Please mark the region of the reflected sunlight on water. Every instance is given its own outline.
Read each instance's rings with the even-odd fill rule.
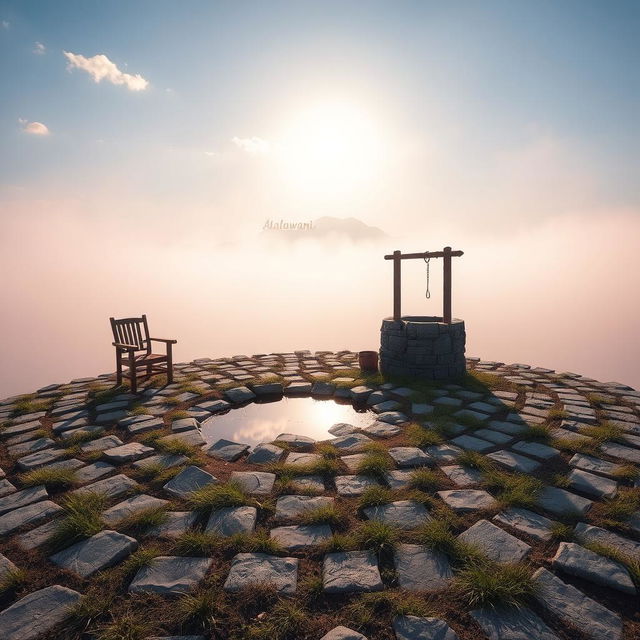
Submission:
[[[209,444],[221,438],[252,445],[273,441],[280,433],[292,433],[309,436],[317,440],[324,440],[334,437],[327,431],[333,424],[344,422],[362,428],[366,427],[376,419],[370,411],[356,411],[351,404],[339,404],[330,400],[317,400],[309,398],[285,398],[281,401],[249,405],[209,419],[202,427],[202,434]]]

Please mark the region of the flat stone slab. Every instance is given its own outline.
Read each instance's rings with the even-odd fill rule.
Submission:
[[[0,583],[11,573],[17,571],[17,566],[10,560],[4,556],[5,555],[0,554]]]
[[[458,465],[449,465],[440,468],[442,472],[446,474],[455,485],[459,487],[466,487],[478,484],[484,479],[480,470],[468,468]]]
[[[514,451],[539,460],[544,461],[549,460],[560,455],[560,451],[559,450],[544,444],[533,442],[522,441],[516,443],[511,447]]]
[[[392,470],[387,472],[385,475],[385,480],[390,489],[394,490],[407,488],[411,485],[414,475],[416,469],[408,469]]]
[[[640,543],[602,528],[581,522],[576,525],[574,529],[574,536],[576,540],[582,544],[592,543],[596,543],[615,548],[627,555],[640,557]]]
[[[329,553],[325,555],[323,566],[323,585],[325,593],[369,592],[383,590],[383,585],[379,571],[376,556],[373,551],[352,551],[348,552]]]
[[[487,454],[487,457],[490,458],[502,466],[512,471],[528,474],[532,474],[541,466],[540,462],[513,452],[503,450]]]
[[[560,640],[550,628],[536,615],[527,608],[502,610],[486,609],[470,611],[470,614],[479,625],[490,640]]]
[[[458,536],[458,539],[470,544],[480,549],[493,561],[504,563],[517,563],[526,557],[532,551],[530,546],[487,520],[480,520]]]
[[[0,480],[0,497],[4,497],[8,495],[17,491],[17,488],[10,482],[4,478]]]
[[[488,428],[481,429],[474,430],[474,436],[493,443],[497,445],[504,445],[509,442],[513,440],[512,436],[499,431]]]
[[[574,469],[567,475],[568,485],[573,490],[598,498],[612,498],[617,494],[618,488],[618,483],[611,479],[602,477],[580,469]]]
[[[487,509],[495,507],[497,503],[489,493],[483,490],[463,489],[437,491],[437,495],[450,507],[455,511],[461,513],[471,512],[483,509]]]
[[[525,423],[518,424],[508,421],[502,421],[494,420],[489,422],[489,426],[491,429],[499,431],[512,436],[516,436],[521,435],[525,433],[530,429]]]
[[[49,464],[63,458],[68,457],[68,455],[64,449],[53,448],[51,449],[47,449],[24,456],[17,461],[18,468],[22,471],[29,471]]]
[[[512,507],[494,516],[493,520],[501,524],[509,526],[536,539],[543,541],[547,541],[551,539],[552,535],[552,528],[556,522],[543,516],[523,508],[518,508]]]
[[[249,455],[246,462],[250,464],[269,464],[278,462],[282,460],[286,453],[286,451],[278,446],[267,443],[262,443],[257,445]]]
[[[262,553],[239,553],[233,559],[229,574],[224,584],[224,590],[230,592],[237,592],[252,585],[267,584],[273,585],[280,594],[294,594],[297,587],[298,559],[289,557],[277,557]]]
[[[395,426],[404,424],[410,422],[409,417],[403,413],[399,411],[386,411],[379,414],[376,421],[390,424]]]
[[[348,435],[357,432],[358,428],[350,424],[346,423],[336,423],[329,428],[328,432],[337,437]]]
[[[364,508],[364,514],[370,520],[377,520],[404,530],[409,530],[417,527],[431,518],[430,514],[424,505],[418,502],[411,500],[401,500],[386,504]]]
[[[388,400],[372,405],[371,408],[375,413],[382,414],[382,413],[395,411],[401,408],[401,404],[394,400]]]
[[[399,467],[418,467],[427,466],[433,464],[433,460],[422,450],[416,447],[404,447],[395,447],[389,448],[388,453],[394,460]]]
[[[186,593],[192,590],[202,581],[213,562],[211,558],[167,556],[158,556],[152,560],[150,564],[140,569],[129,586],[129,592],[149,592],[167,595]]]
[[[153,456],[134,462],[132,466],[137,469],[143,470],[152,467],[161,467],[162,469],[166,469],[182,465],[189,462],[189,458],[186,456],[178,454],[159,454],[154,456]]]
[[[69,616],[71,608],[80,601],[81,597],[80,593],[59,585],[54,585],[29,594],[1,612],[0,613],[0,636],[5,640],[34,640],[45,635],[65,620]]]
[[[398,544],[394,551],[394,562],[400,588],[412,591],[428,591],[446,588],[453,577],[453,573],[447,555],[432,551],[422,545],[406,544]]]
[[[591,582],[632,595],[636,595],[636,589],[626,568],[621,564],[591,551],[575,543],[561,542],[552,561],[553,567]]]
[[[414,616],[398,616],[393,619],[392,626],[395,634],[396,640],[458,640],[458,635],[449,627],[445,621],[434,618],[425,618]]]
[[[379,438],[388,438],[393,437],[402,432],[402,428],[394,424],[390,424],[383,421],[376,421],[363,430],[367,435]]]
[[[169,505],[168,501],[144,494],[140,494],[127,499],[115,505],[103,512],[102,518],[107,526],[113,526],[126,518],[150,509],[158,509]]]
[[[116,468],[112,465],[103,461],[98,461],[96,462],[78,469],[75,473],[76,481],[80,484],[93,482],[105,476],[115,472]]]
[[[284,443],[291,449],[297,451],[307,451],[311,450],[316,442],[314,439],[307,436],[289,433],[280,433],[275,439],[275,441]]]
[[[64,441],[71,439],[80,435],[90,435],[97,436],[105,431],[105,427],[97,425],[86,425],[81,427],[71,429],[64,431],[60,434],[60,438]]]
[[[628,447],[617,443],[608,442],[601,445],[601,450],[608,455],[636,464],[640,464],[640,449]]]
[[[334,497],[317,496],[287,495],[281,496],[277,499],[276,504],[275,518],[280,521],[294,519],[308,511],[330,506],[334,504]]]
[[[321,545],[332,537],[332,531],[329,525],[325,524],[316,524],[312,525],[296,525],[276,527],[271,530],[270,537],[281,545],[286,551],[297,551],[304,550]]]
[[[191,429],[193,430],[169,434],[169,435],[159,438],[158,442],[162,443],[181,442],[194,447],[200,447],[207,444],[198,429]]]
[[[572,466],[589,472],[607,476],[612,476],[621,466],[589,455],[576,453],[570,460],[569,463]]]
[[[291,465],[299,467],[306,467],[315,463],[319,461],[321,458],[320,454],[297,452],[292,452],[287,455],[286,462],[287,465]]]
[[[212,511],[206,527],[206,532],[225,536],[230,536],[242,533],[254,533],[257,517],[257,508],[250,506],[238,506],[236,507],[227,507]]]
[[[246,454],[250,447],[248,444],[244,444],[238,443],[224,439],[220,439],[206,450],[207,455],[222,460],[229,462],[234,462]]]
[[[338,626],[331,630],[319,640],[368,640],[365,636],[344,626]]]
[[[172,421],[171,426],[171,431],[174,433],[197,430],[201,429],[200,423],[193,416],[188,418],[183,418],[177,419]]]
[[[137,549],[138,543],[135,539],[114,531],[104,530],[87,539],[77,543],[68,548],[53,555],[49,559],[55,564],[84,578],[90,577],[102,569],[116,565]]]
[[[188,511],[184,512],[166,512],[167,519],[164,522],[149,530],[148,535],[157,537],[173,539],[177,538],[190,529],[195,525],[197,518],[197,514],[193,512]]]
[[[310,490],[319,493],[324,492],[326,488],[322,476],[313,474],[315,475],[303,475],[294,477],[291,481],[292,485],[299,490]]]
[[[331,444],[341,451],[349,453],[355,453],[363,450],[365,447],[373,442],[370,438],[363,434],[359,433],[353,433],[328,440]]]
[[[591,640],[618,640],[622,638],[623,629],[621,617],[585,595],[575,587],[566,583],[549,571],[541,567],[532,575],[539,589],[533,594],[540,606],[553,616],[581,632]]]
[[[586,595],[571,585],[567,584],[541,566],[532,576],[539,589],[533,594],[539,605],[553,616],[582,632],[588,638],[592,640],[620,640],[622,636],[622,621],[619,616]]]
[[[272,492],[276,477],[274,473],[255,471],[245,471],[247,472],[233,471],[229,480],[236,482],[248,493],[254,495],[267,495]]]
[[[495,443],[486,441],[470,435],[465,434],[452,439],[451,442],[454,445],[464,449],[483,453],[495,447]]]
[[[115,464],[123,464],[137,460],[153,453],[155,450],[151,447],[142,444],[138,442],[132,442],[103,451],[103,456],[106,460]]]
[[[361,495],[370,487],[379,485],[376,479],[369,476],[361,475],[342,475],[340,476],[336,476],[335,480],[336,488],[338,495],[345,497],[356,497]]]
[[[538,505],[545,510],[559,517],[570,515],[577,515],[582,516],[589,510],[593,503],[589,500],[557,487],[545,486],[538,497]]]
[[[224,392],[225,397],[230,401],[235,404],[242,404],[247,403],[253,401],[257,397],[255,393],[248,388],[244,386],[240,386],[235,388],[229,389]]]
[[[0,535],[7,535],[24,526],[31,525],[36,525],[48,518],[55,516],[63,511],[62,507],[49,500],[45,500],[14,509],[0,517]]]
[[[120,446],[124,444],[117,436],[109,435],[89,442],[81,446],[80,449],[83,453],[88,453],[107,450]]]
[[[9,455],[12,457],[19,457],[45,449],[49,448],[55,445],[55,443],[52,439],[44,437],[9,446],[7,450]]]
[[[48,493],[44,485],[40,485],[12,493],[0,499],[0,516],[14,509],[28,505],[49,498]]]
[[[426,453],[435,460],[442,463],[454,462],[463,451],[461,448],[448,444],[432,445],[426,449]]]
[[[218,482],[216,477],[196,466],[189,466],[178,474],[163,486],[164,490],[171,495],[183,499],[188,497],[192,492],[204,487]]]
[[[123,474],[118,475],[98,481],[75,490],[71,493],[78,494],[91,493],[102,494],[109,498],[116,498],[125,494],[138,488],[139,486],[134,480]]]

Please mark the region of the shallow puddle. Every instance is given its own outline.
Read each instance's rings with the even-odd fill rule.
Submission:
[[[331,400],[317,400],[310,398],[284,398],[279,401],[267,403],[253,403],[241,408],[234,409],[225,414],[212,417],[202,426],[202,434],[208,443],[212,443],[221,438],[252,445],[273,441],[280,433],[292,433],[308,436],[320,441],[335,437],[327,431],[336,423],[348,423],[360,428],[368,427],[375,419],[375,414],[369,411],[357,411],[351,404],[339,404]]]

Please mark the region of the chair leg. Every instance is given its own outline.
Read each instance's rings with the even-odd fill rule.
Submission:
[[[167,345],[167,384],[171,384],[173,381],[173,374],[172,351],[172,346],[169,342]]]
[[[129,358],[129,369],[131,393],[136,394],[137,392],[137,373],[135,365],[134,357],[133,356],[133,352],[131,352]]]
[[[122,382],[122,361],[121,352],[116,348],[116,386],[121,386]]]

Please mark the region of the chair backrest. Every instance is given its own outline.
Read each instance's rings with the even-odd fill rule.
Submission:
[[[150,350],[149,333],[146,315],[143,314],[140,318],[128,318],[118,319],[110,318],[111,325],[115,342],[136,346],[138,350]]]

